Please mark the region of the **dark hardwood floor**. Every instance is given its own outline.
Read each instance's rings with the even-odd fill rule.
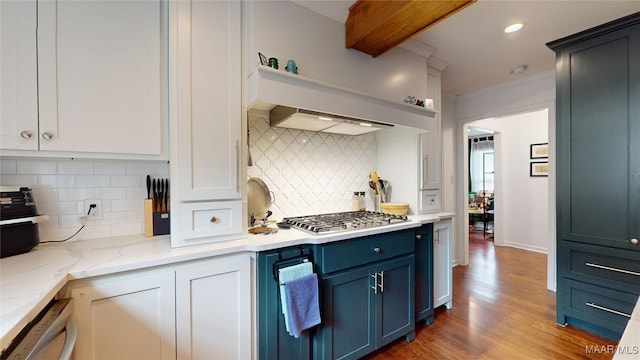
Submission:
[[[472,232],[470,238],[470,266],[458,266],[453,269],[453,307],[448,311],[443,305],[435,310],[435,323],[430,326],[421,323],[416,325],[416,339],[408,343],[402,338],[366,358],[370,360],[389,359],[553,359],[611,359],[614,351],[606,346],[615,346],[615,342],[588,333],[572,327],[561,327],[555,323],[555,293],[546,289],[546,255],[508,247],[494,247],[491,237],[484,238],[481,232]]]

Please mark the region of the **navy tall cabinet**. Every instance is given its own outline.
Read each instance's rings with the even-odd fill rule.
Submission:
[[[557,322],[578,327],[612,339],[619,339],[640,293],[640,163],[640,12],[618,20],[547,44],[556,54],[557,218]]]

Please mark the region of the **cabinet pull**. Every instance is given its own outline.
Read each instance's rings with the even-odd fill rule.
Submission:
[[[41,135],[44,140],[51,140],[53,138],[53,134],[49,132],[43,132],[42,135]]]
[[[638,276],[640,276],[640,273],[632,271],[621,269],[610,267],[592,263],[586,262],[585,265],[590,267],[597,268],[617,272]]]
[[[240,152],[239,141],[236,141],[236,185],[237,183],[236,189],[239,194],[241,190],[240,187],[240,171],[241,173],[240,166]]]
[[[24,139],[30,139],[32,136],[32,132],[30,131],[25,130],[20,132],[20,136]]]
[[[425,189],[429,187],[428,170],[428,163],[429,165],[428,155],[425,155],[423,158],[423,181],[422,188]]]
[[[634,245],[637,245],[639,242],[640,241],[636,238],[632,238],[631,240],[630,238],[630,243]]]
[[[377,273],[373,274],[371,276],[374,280],[374,286],[372,286],[370,287],[374,290],[374,294],[377,294],[378,284],[378,280]]]
[[[381,249],[380,247],[377,247],[373,248],[374,253],[379,254],[380,254],[382,250]]]
[[[585,303],[587,306],[598,309],[604,311],[627,317],[627,318],[631,318],[631,315],[611,309],[592,303]]]
[[[383,293],[384,293],[384,271],[380,271],[380,285],[379,283],[380,288],[380,292]]]
[[[220,219],[215,216],[212,216],[210,220],[211,223],[219,223],[220,221]]]
[[[417,234],[416,237],[417,240],[421,240],[422,239],[422,235],[421,234]]]
[[[434,234],[436,243],[439,244],[440,230],[442,230],[438,228],[438,229],[435,230]]]

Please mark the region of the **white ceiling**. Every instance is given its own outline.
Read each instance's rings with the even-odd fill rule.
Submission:
[[[449,64],[443,73],[442,88],[443,93],[453,95],[462,95],[484,88],[553,69],[555,61],[555,54],[546,47],[546,43],[636,12],[640,11],[640,0],[622,1],[534,0],[480,0],[417,35],[412,39],[434,49],[432,56]],[[348,14],[348,9],[354,1],[345,0],[325,1],[294,0],[296,3],[344,23]],[[506,25],[516,21],[525,22],[525,27],[516,33],[506,34],[502,31]],[[509,70],[520,65],[528,65],[528,70],[521,74],[511,75]]]

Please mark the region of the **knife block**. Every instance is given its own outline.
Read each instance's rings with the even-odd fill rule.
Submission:
[[[153,235],[165,235],[170,233],[170,212],[161,212],[159,213],[153,213]]]
[[[144,220],[145,230],[144,235],[148,237],[153,236],[153,210],[154,208],[153,199],[145,199],[144,202]]]
[[[154,212],[155,206],[153,199],[144,199],[144,222],[145,230],[144,235],[148,237],[159,235],[165,235],[170,233],[170,211],[162,212]]]

